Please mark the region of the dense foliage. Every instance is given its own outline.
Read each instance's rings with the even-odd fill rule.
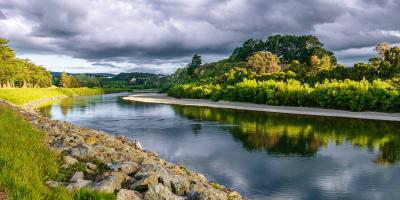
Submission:
[[[222,87],[220,85],[206,84],[201,85],[189,84],[178,85],[170,89],[169,95],[180,98],[209,98],[217,100],[240,101],[273,105],[304,106],[313,106],[327,108],[333,108],[357,111],[368,110],[394,112],[400,112],[400,90],[392,85],[390,81],[385,81],[377,80],[370,82],[366,80],[358,81],[344,80],[346,81],[327,81],[323,83],[318,83],[313,87],[296,80],[281,81],[269,80],[265,81],[245,80],[232,86]]]
[[[269,37],[266,41],[252,39],[245,41],[241,47],[236,48],[229,59],[196,67],[192,73],[188,73],[188,68],[178,69],[176,73],[169,78],[164,91],[168,91],[169,95],[181,98],[210,98],[216,100],[242,101],[274,105],[311,106],[359,111],[366,110],[396,112],[400,111],[399,97],[400,85],[400,47],[393,47],[384,43],[378,44],[375,49],[380,57],[371,58],[369,63],[358,63],[349,69],[337,63],[336,59],[332,52],[327,51],[315,36],[282,36],[278,35]]]
[[[9,47],[7,45],[8,41],[4,39],[0,38],[0,88],[23,87],[50,87],[52,83],[51,80],[51,74],[46,70],[42,67],[34,64],[28,60],[25,60],[16,58],[14,51]]]

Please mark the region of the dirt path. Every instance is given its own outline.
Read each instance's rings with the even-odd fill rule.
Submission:
[[[7,200],[8,199],[6,195],[6,194],[2,188],[0,188],[0,200]]]
[[[371,112],[354,112],[341,110],[304,107],[276,106],[271,106],[267,105],[250,103],[234,102],[229,102],[221,101],[215,102],[210,100],[196,99],[178,99],[171,97],[169,97],[164,94],[148,93],[144,94],[137,94],[126,97],[122,99],[133,101],[152,103],[183,105],[206,107],[221,108],[237,109],[241,110],[258,111],[280,113],[292,114],[307,115],[322,116],[335,117],[352,118],[363,119],[380,120],[389,121],[400,121],[400,113],[393,113]]]

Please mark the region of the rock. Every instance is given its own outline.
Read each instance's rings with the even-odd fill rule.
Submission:
[[[227,195],[225,192],[217,191],[213,189],[206,189],[198,194],[197,199],[202,200],[228,200]]]
[[[184,198],[173,194],[167,187],[161,184],[157,184],[149,188],[149,189],[144,195],[144,200],[184,200]]]
[[[45,184],[46,185],[51,188],[57,188],[64,185],[62,182],[52,181],[46,181]]]
[[[79,162],[78,160],[70,156],[63,156],[63,162],[67,167],[68,165],[68,167],[73,165]]]
[[[113,193],[116,189],[120,189],[121,187],[122,182],[125,180],[125,175],[120,173],[113,173],[113,174],[107,177],[103,180],[99,182],[92,185],[91,188],[92,190],[100,192]]]
[[[67,186],[67,189],[71,192],[77,191],[91,184],[92,182],[92,181],[80,179],[76,181],[77,182],[72,183]]]
[[[70,182],[78,182],[76,181],[80,180],[84,179],[84,173],[80,171],[79,171],[75,173],[70,180]]]
[[[167,187],[175,194],[183,196],[184,195],[189,191],[189,181],[185,178],[183,176],[177,175],[164,175],[159,177],[159,182],[163,184],[163,185]]]
[[[93,145],[97,142],[97,138],[92,136],[90,137],[89,137],[85,139],[85,143],[89,145]]]
[[[153,173],[151,174],[150,174],[135,176],[136,177],[142,176],[141,179],[132,185],[131,188],[132,189],[143,192],[146,191],[152,186],[156,185],[158,182],[158,180],[159,176]]]
[[[87,170],[94,171],[98,170],[97,169],[97,165],[96,165],[92,163],[86,163],[85,165]]]
[[[110,165],[110,169],[114,170],[115,171],[121,172],[125,174],[131,174],[137,171],[139,168],[138,164],[135,163],[131,161],[126,161],[122,162]]]
[[[117,200],[140,200],[142,199],[142,195],[139,192],[132,190],[121,189],[118,193],[117,196]]]

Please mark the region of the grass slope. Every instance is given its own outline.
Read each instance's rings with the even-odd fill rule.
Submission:
[[[11,199],[41,199],[53,196],[62,199],[68,199],[69,195],[66,191],[61,189],[56,191],[52,191],[43,184],[47,176],[51,176],[57,172],[58,167],[56,155],[48,150],[43,143],[43,138],[46,134],[34,128],[20,116],[11,110],[0,105],[0,184]]]
[[[28,200],[54,199],[61,200],[115,200],[117,195],[113,194],[98,193],[86,190],[82,190],[72,195],[64,188],[51,189],[45,186],[44,182],[52,177],[59,176],[60,172],[58,168],[60,159],[44,145],[43,140],[46,134],[33,127],[18,114],[5,106],[0,105],[0,188],[4,189],[9,199]]]
[[[22,105],[32,101],[44,98],[59,96],[74,96],[91,95],[95,95],[102,94],[106,92],[101,88],[13,88],[11,89],[0,89],[0,98],[15,104],[18,105]]]

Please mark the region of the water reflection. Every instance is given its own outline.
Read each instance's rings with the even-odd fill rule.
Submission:
[[[145,149],[155,152],[165,159],[175,163],[182,163],[191,169],[206,174],[209,179],[237,190],[250,199],[400,199],[400,192],[398,187],[400,183],[399,144],[400,131],[399,123],[331,118],[288,115],[220,109],[128,102],[121,100],[120,96],[126,96],[126,93],[100,96],[65,99],[43,108],[42,112],[56,119],[68,121],[84,127],[99,129],[114,134],[121,134],[139,141]]]
[[[177,114],[193,120],[202,120],[226,123],[236,125],[227,127],[233,138],[243,143],[243,147],[249,150],[264,150],[271,154],[310,156],[314,156],[320,148],[326,147],[328,143],[333,142],[338,145],[349,142],[355,147],[365,149],[371,151],[375,149],[379,149],[379,153],[375,161],[377,164],[394,164],[400,160],[400,125],[397,123],[350,119],[288,115],[260,112],[254,112],[226,109],[207,108],[203,107],[175,106],[171,106]]]

